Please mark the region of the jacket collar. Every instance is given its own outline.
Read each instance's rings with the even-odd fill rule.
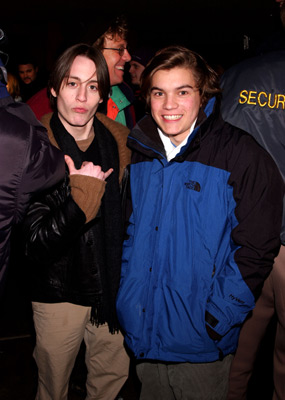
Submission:
[[[143,152],[151,157],[166,158],[166,155],[164,147],[157,130],[157,126],[150,114],[141,119],[131,132],[128,138],[128,145],[131,149],[135,149],[139,147],[144,149]],[[205,135],[209,132],[209,127],[215,117],[219,111],[219,103],[214,96],[208,102],[205,107],[200,109],[194,130],[190,136],[186,144],[182,148],[180,154],[176,156],[178,160],[184,157],[186,150],[192,150],[201,144],[201,141]]]

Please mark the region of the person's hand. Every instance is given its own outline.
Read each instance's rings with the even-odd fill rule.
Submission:
[[[83,162],[80,169],[76,169],[73,160],[67,155],[65,155],[65,161],[68,167],[70,176],[71,175],[82,175],[94,177],[101,180],[105,181],[113,171],[111,167],[107,172],[103,172],[100,166],[96,165],[95,165],[91,162]]]

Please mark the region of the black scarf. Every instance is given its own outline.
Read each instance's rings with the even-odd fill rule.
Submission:
[[[91,320],[98,325],[107,322],[111,332],[118,330],[118,323],[116,315],[115,305],[116,297],[120,279],[121,257],[123,234],[122,223],[121,200],[119,184],[119,161],[118,150],[116,142],[109,130],[95,117],[93,125],[95,134],[95,138],[87,150],[83,152],[80,150],[75,140],[66,130],[59,119],[57,113],[54,113],[50,121],[50,125],[57,143],[62,151],[73,159],[76,168],[80,168],[83,161],[92,161],[95,165],[100,165],[105,172],[110,168],[115,169],[107,179],[107,183],[99,212],[100,217],[87,224],[87,234],[93,238],[96,245],[94,252],[94,264],[99,268],[100,282],[100,287],[96,289],[97,296],[93,296],[92,312]]]

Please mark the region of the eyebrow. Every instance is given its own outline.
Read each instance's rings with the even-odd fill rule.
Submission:
[[[195,89],[194,88],[192,85],[186,84],[184,85],[182,85],[176,88],[175,89],[175,90],[179,90],[185,88]],[[156,90],[164,91],[164,89],[157,87],[156,88],[155,86],[151,88],[151,91]]]
[[[77,80],[83,83],[85,82],[92,83],[90,82],[98,83],[98,80],[92,79],[92,77],[89,81],[88,79],[85,81],[80,81],[82,80],[78,77],[76,76],[72,76],[70,75],[65,77],[68,81],[68,79],[72,79]]]

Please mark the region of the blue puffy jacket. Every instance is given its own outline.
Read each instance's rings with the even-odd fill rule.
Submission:
[[[152,118],[148,116],[141,120],[129,135],[128,144],[133,153],[130,171],[131,212],[128,229],[128,238],[124,243],[121,281],[117,301],[118,317],[125,334],[126,343],[138,359],[151,359],[178,362],[209,362],[235,351],[240,325],[254,305],[263,283],[270,271],[280,245],[279,237],[282,211],[283,181],[271,156],[249,135],[223,121],[218,111],[213,113],[215,99],[211,99],[205,110],[201,110],[196,126],[187,143],[173,160],[167,161],[164,148]],[[214,335],[209,336],[206,325]]]

